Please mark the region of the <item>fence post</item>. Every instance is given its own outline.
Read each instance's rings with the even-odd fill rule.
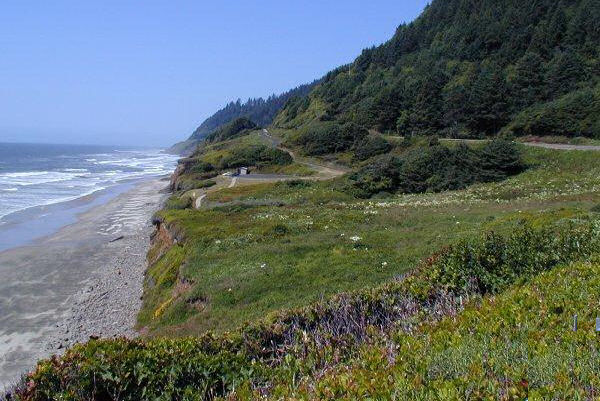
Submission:
[[[574,315],[573,316],[573,331],[577,331],[577,314],[576,314]]]

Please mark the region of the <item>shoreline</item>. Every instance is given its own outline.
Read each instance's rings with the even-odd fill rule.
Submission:
[[[94,208],[109,202],[118,196],[133,189],[142,182],[152,178],[132,180],[125,180],[113,186],[98,190],[86,195],[73,199],[45,205],[33,206],[0,217],[0,255],[5,251],[35,244],[54,234],[63,228],[77,222],[78,216]]]
[[[151,221],[152,214],[161,207],[167,195],[168,177],[141,180],[115,194],[102,204],[99,195],[81,212],[74,203],[68,212],[75,215],[76,221],[61,228],[57,231],[25,245],[0,252],[0,273],[3,277],[0,287],[0,389],[15,383],[24,372],[33,368],[37,360],[61,353],[74,344],[87,341],[91,337],[108,338],[137,336],[135,329],[136,318],[141,304],[147,253],[153,228]]]

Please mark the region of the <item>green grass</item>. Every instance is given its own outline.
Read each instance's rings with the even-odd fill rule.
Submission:
[[[314,175],[315,173],[314,169],[302,164],[296,163],[292,163],[288,165],[279,166],[275,165],[271,165],[259,168],[254,172],[265,174],[274,174],[291,175],[301,177],[308,177]]]
[[[600,155],[592,152],[563,152],[523,147],[524,156],[531,168],[527,172],[499,183],[476,185],[463,191],[399,196],[367,201],[356,200],[337,190],[335,182],[261,184],[253,186],[225,189],[209,194],[208,204],[219,206],[203,210],[167,210],[159,214],[169,227],[183,234],[184,240],[180,245],[185,256],[175,284],[152,289],[145,298],[138,326],[148,328],[151,334],[172,336],[195,335],[208,330],[225,331],[279,309],[297,307],[338,292],[378,285],[408,271],[423,257],[458,238],[492,228],[501,232],[510,230],[523,218],[540,225],[550,221],[572,218],[586,214],[600,201]]]

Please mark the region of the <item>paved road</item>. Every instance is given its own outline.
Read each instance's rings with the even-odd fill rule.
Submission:
[[[600,151],[600,146],[590,145],[582,145],[560,144],[555,144],[535,142],[525,142],[524,145],[528,146],[559,150],[573,150],[596,151]]]
[[[515,142],[526,146],[537,147],[549,149],[560,150],[573,150],[596,151],[600,151],[600,146],[594,145],[584,145],[562,144],[557,144],[538,142]],[[446,138],[442,138],[441,141],[452,142],[480,143],[490,141],[487,139],[462,139]]]
[[[239,180],[264,180],[285,179],[292,179],[298,178],[300,177],[291,175],[273,174],[260,174],[250,173],[252,174],[244,175],[240,175],[235,177],[233,177],[238,179]]]

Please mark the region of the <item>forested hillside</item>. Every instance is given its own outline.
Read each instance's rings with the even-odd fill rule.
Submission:
[[[392,39],[383,45],[365,50],[352,64],[338,68],[327,74],[322,83],[311,92],[310,97],[290,100],[275,122],[281,128],[295,128],[315,121],[336,120],[343,123],[350,122],[383,132],[397,132],[401,134],[436,134],[453,137],[477,137],[501,133],[598,137],[600,130],[599,52],[600,48],[600,3],[596,0],[573,0],[567,1],[545,0],[524,1],[508,0],[435,0],[414,23],[400,26]]]
[[[271,124],[277,114],[289,100],[296,97],[300,98],[304,97],[314,88],[318,81],[315,81],[309,84],[305,84],[278,95],[273,94],[266,99],[261,98],[249,99],[243,104],[239,98],[236,102],[231,102],[208,118],[197,128],[187,140],[174,145],[171,151],[175,153],[190,153],[194,149],[198,142],[226,124],[238,118],[244,117],[250,120],[257,125],[264,126]]]

